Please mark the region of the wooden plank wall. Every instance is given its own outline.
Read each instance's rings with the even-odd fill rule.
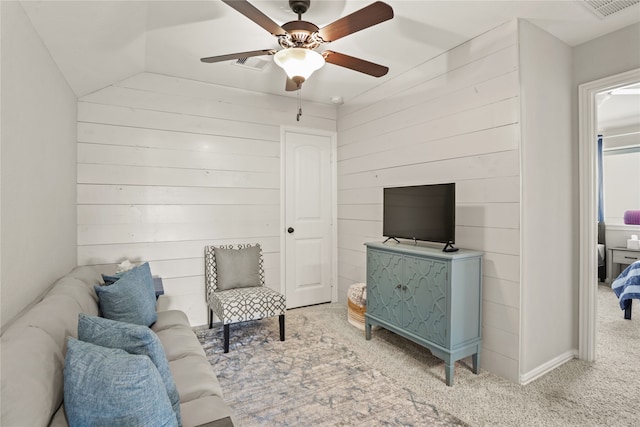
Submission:
[[[339,299],[344,301],[349,284],[366,281],[366,257],[363,242],[382,240],[382,187],[450,182],[456,182],[456,246],[484,251],[483,340],[482,368],[518,382],[520,296],[520,116],[517,22],[513,21],[488,32],[389,81],[338,108],[338,231]]]
[[[299,123],[295,121],[296,99],[239,90],[148,73],[144,73],[84,97],[78,101],[77,188],[78,229],[78,265],[94,265],[100,272],[113,272],[117,263],[125,259],[149,262],[153,273],[163,277],[168,309],[179,309],[186,312],[192,325],[204,325],[207,320],[204,292],[203,247],[209,244],[260,242],[263,247],[267,285],[280,290],[280,125],[300,126],[336,131],[336,110],[334,106],[306,102],[304,119]]]

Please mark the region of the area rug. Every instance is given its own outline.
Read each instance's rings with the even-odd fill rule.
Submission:
[[[368,366],[339,338],[339,334],[327,329],[317,315],[306,315],[304,309],[288,310],[286,318],[286,341],[280,342],[277,318],[231,325],[230,353],[223,354],[222,326],[195,331],[220,382],[226,401],[236,414],[235,420],[241,427],[266,426],[462,426],[468,425],[447,412],[441,411],[424,398],[399,382]]]

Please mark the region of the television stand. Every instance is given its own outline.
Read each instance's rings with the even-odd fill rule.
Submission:
[[[456,252],[460,249],[454,247],[452,241],[448,241],[442,251],[445,252]]]
[[[399,244],[400,243],[398,239],[394,237],[389,237],[385,240],[384,240],[383,244],[390,240],[394,240],[395,242]]]
[[[471,355],[473,373],[479,374],[482,345],[482,252],[463,249],[454,254],[443,253],[436,247],[415,246],[410,244],[401,244],[390,246],[377,243],[366,243],[366,268],[367,304],[365,316],[365,339],[371,340],[372,325],[379,325],[430,350],[433,355],[444,361],[445,383],[453,386],[455,362]]]

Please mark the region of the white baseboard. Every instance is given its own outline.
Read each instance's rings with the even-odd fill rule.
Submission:
[[[578,357],[578,353],[577,349],[573,349],[564,353],[549,361],[526,373],[520,375],[520,385],[525,385],[541,377],[565,363],[573,359]]]

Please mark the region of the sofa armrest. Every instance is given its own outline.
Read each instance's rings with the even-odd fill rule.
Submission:
[[[204,424],[202,424],[196,427],[233,427],[234,425],[231,419],[229,416],[224,418]]]
[[[233,427],[232,413],[228,405],[218,396],[206,396],[192,400],[188,402],[181,403],[181,412],[183,427]]]

